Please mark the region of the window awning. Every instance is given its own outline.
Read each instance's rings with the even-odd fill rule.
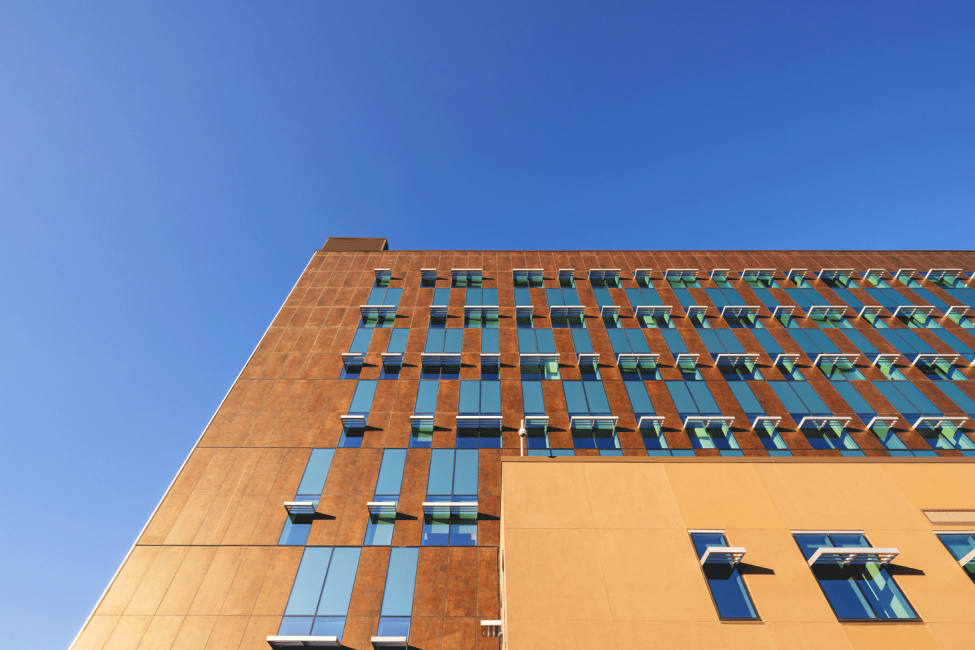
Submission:
[[[339,415],[340,419],[344,427],[365,428],[366,426],[367,416],[360,414],[348,414],[344,415]]]
[[[337,636],[268,636],[266,640],[269,646],[273,648],[320,647],[341,647],[341,644]]]
[[[481,636],[487,638],[497,638],[501,637],[503,633],[502,630],[503,620],[482,620],[480,623]]]
[[[481,414],[477,415],[456,415],[457,428],[462,429],[469,429],[473,428],[480,429],[496,429],[500,431],[502,426],[502,415],[492,415]]]
[[[476,514],[478,510],[478,501],[456,502],[432,501],[434,502],[423,502],[422,506],[424,514],[436,514],[440,515],[453,514]]]
[[[745,364],[749,362],[756,363],[760,355],[756,353],[719,353],[714,360],[715,366],[719,366],[723,365],[730,366],[736,366]]]
[[[598,364],[600,356],[599,353],[579,353],[577,361],[578,365],[582,365],[584,363],[596,365]]]
[[[526,414],[524,418],[524,424],[525,428],[547,428],[550,417],[546,415],[528,415]]]
[[[550,306],[549,317],[564,318],[575,316],[578,317],[584,317],[585,313],[585,307],[580,305],[581,306]]]
[[[386,636],[378,637],[371,637],[370,641],[374,648],[408,648],[408,642],[407,637],[403,636],[393,637],[395,636]]]
[[[643,305],[635,307],[635,317],[641,317],[646,316],[648,317],[671,316],[673,310],[673,306],[656,306]]]
[[[385,352],[381,354],[381,358],[384,365],[398,365],[402,364],[403,360],[403,353],[395,352]]]
[[[633,271],[633,276],[635,281],[639,282],[642,280],[650,281],[652,273],[652,268],[638,268]]]
[[[290,502],[284,502],[284,507],[289,515],[312,515],[316,514],[316,504],[312,501],[294,501]]]
[[[932,280],[939,280],[947,278],[954,280],[962,273],[962,269],[930,269],[924,276],[925,279]]]
[[[468,316],[477,315],[483,317],[492,315],[497,316],[499,311],[499,306],[483,306],[465,306],[465,315]]]
[[[796,309],[796,305],[777,305],[773,310],[773,318],[779,319],[783,314],[787,315],[791,317]]]
[[[360,365],[364,363],[364,353],[360,352],[351,352],[349,353],[342,353],[341,356],[344,364],[358,364]]]
[[[522,365],[530,364],[559,363],[560,358],[560,354],[556,353],[519,353],[520,361]]]
[[[757,429],[761,426],[765,424],[770,424],[774,427],[778,426],[782,418],[778,416],[769,416],[765,415],[756,417],[752,424],[752,429]]]
[[[904,317],[909,319],[914,317],[919,314],[928,317],[936,309],[930,305],[913,305],[911,306],[899,305],[893,313],[893,317]]]
[[[532,305],[524,305],[520,306],[516,306],[516,317],[532,317],[534,308]]]
[[[776,274],[777,270],[773,268],[772,269],[754,268],[745,268],[740,273],[741,278],[744,280],[753,280],[757,279],[768,280],[772,280]]]
[[[448,315],[448,306],[444,305],[432,305],[430,308],[430,313],[431,319],[436,318],[446,319]]]
[[[913,366],[923,365],[932,366],[942,363],[946,363],[949,365],[954,365],[962,356],[955,354],[936,354],[920,354],[914,359]]]
[[[563,269],[558,269],[557,273],[560,280],[565,279],[570,279],[574,278],[574,269],[570,268],[565,268]]]
[[[598,280],[619,280],[620,276],[620,269],[590,269],[588,273],[588,278],[591,280],[595,279]]]
[[[863,274],[863,278],[872,278],[874,277],[878,279],[882,278],[885,273],[886,273],[886,269],[882,268],[871,268],[866,270]]]
[[[866,427],[868,430],[873,428],[878,423],[886,425],[889,429],[895,425],[899,418],[896,416],[881,416],[877,415],[870,419]]]
[[[397,309],[397,305],[360,305],[360,310],[362,318],[391,315],[395,316]]]
[[[700,564],[703,566],[708,563],[726,563],[731,562],[735,564],[739,564],[743,558],[746,552],[745,547],[718,547],[708,547],[705,551],[700,560]]]
[[[814,318],[835,318],[844,317],[849,307],[845,306],[829,305],[812,305],[806,311],[808,316]]]
[[[817,355],[814,361],[814,365],[818,366],[823,363],[829,364],[834,366],[846,363],[853,367],[860,358],[860,354],[849,353],[851,354],[842,353],[838,354],[834,353],[823,353],[818,355]]]
[[[529,278],[534,277],[541,279],[544,273],[544,269],[513,269],[512,274],[513,280],[523,279],[527,281]]]
[[[871,365],[877,366],[880,362],[888,362],[892,365],[895,365],[900,356],[900,353],[881,353],[876,356]]]
[[[727,305],[723,307],[722,306],[720,314],[723,319],[729,316],[740,318],[752,315],[757,317],[760,310],[760,306],[749,306]]]
[[[903,268],[897,270],[893,275],[893,279],[897,280],[904,276],[908,279],[910,279],[914,277],[916,273],[916,269],[912,268]]]
[[[376,279],[388,278],[392,278],[392,273],[391,269],[387,268],[376,268],[374,270]]]
[[[696,280],[699,269],[681,268],[667,268],[664,274],[664,278],[668,280],[680,280],[685,281]]]
[[[951,317],[956,315],[961,318],[963,318],[967,316],[970,310],[969,306],[950,306],[948,310],[945,315]]]
[[[806,416],[801,419],[798,425],[798,429],[811,428],[822,429],[831,428],[834,424],[844,428],[852,421],[852,417],[822,416]]]
[[[433,279],[434,281],[437,277],[437,269],[433,268],[421,268],[421,279],[429,280]]]
[[[840,561],[845,566],[852,564],[879,563],[886,566],[900,554],[898,548],[849,547],[821,547],[816,549],[807,562],[810,567],[820,563],[829,563]]]
[[[799,354],[789,353],[779,353],[774,360],[774,365],[778,365],[781,361],[789,361],[794,364],[797,362],[800,356]]]
[[[371,501],[366,503],[368,512],[373,515],[380,515],[384,514],[388,515],[397,513],[397,501]]]
[[[616,305],[607,305],[600,308],[600,316],[613,315],[618,315],[620,311],[620,307]]]
[[[864,305],[858,313],[858,317],[862,318],[867,315],[879,316],[884,308],[879,305]]]
[[[712,280],[721,281],[727,280],[730,269],[724,268],[717,268],[710,271],[710,276]]]
[[[948,426],[959,429],[965,425],[969,418],[965,417],[927,416],[923,416],[913,423],[913,429],[936,429]]]
[[[570,416],[570,428],[575,429],[579,428],[600,429],[614,429],[618,420],[618,416],[606,415],[596,415],[591,414],[587,415]]]
[[[480,356],[481,365],[500,364],[500,353],[481,353]]]
[[[851,268],[846,269],[842,268],[824,268],[816,275],[820,279],[834,279],[844,277],[852,277],[854,270]]]
[[[804,279],[807,273],[807,269],[803,268],[793,268],[789,270],[787,277],[794,282],[796,282],[796,279]]]
[[[653,353],[620,353],[616,355],[618,367],[636,367],[642,370],[655,370],[659,359],[659,354]]]
[[[421,353],[421,364],[429,366],[461,366],[461,353]]]
[[[409,416],[412,427],[420,427],[424,426],[433,427],[435,420],[435,413],[416,413]]]
[[[639,417],[638,425],[638,429],[649,428],[656,428],[663,425],[665,421],[665,416],[651,415],[644,415]]]
[[[716,416],[690,415],[685,417],[684,424],[684,428],[703,428],[708,429],[717,426],[725,427],[726,426],[730,428],[736,418],[733,416]]]
[[[696,366],[698,363],[700,355],[696,353],[679,353],[675,358],[675,366],[687,365],[691,365]]]
[[[451,275],[452,279],[456,279],[465,278],[463,279],[481,278],[483,274],[483,269],[477,268],[455,268],[451,270]]]
[[[693,318],[698,316],[705,317],[708,310],[708,306],[704,305],[691,305],[686,308],[686,314],[688,318]]]

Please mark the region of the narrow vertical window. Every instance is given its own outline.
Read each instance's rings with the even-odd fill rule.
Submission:
[[[305,545],[330,468],[334,453],[334,449],[313,449],[311,453],[297,491],[293,501],[286,505],[288,516],[278,542],[279,545]]]
[[[377,638],[373,638],[373,646],[402,642],[402,646],[406,647],[410,629],[418,559],[418,547],[391,549],[377,633]]]
[[[476,545],[477,531],[478,451],[465,449],[433,449],[431,457],[426,500],[423,505],[424,513],[421,545]]]
[[[356,547],[333,548],[329,547],[311,547],[305,549],[278,632],[279,636],[320,637],[333,637],[335,642],[340,642],[343,634],[357,570],[361,549]]]
[[[407,451],[403,449],[386,449],[383,453],[383,458],[372,501],[368,505],[369,516],[364,545],[389,545],[392,540]]]
[[[728,620],[753,620],[759,618],[747,588],[739,570],[739,564],[746,551],[741,547],[730,547],[723,531],[691,531],[691,536],[697,552],[703,572],[720,618]]]

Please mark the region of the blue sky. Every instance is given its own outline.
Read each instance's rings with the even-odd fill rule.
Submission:
[[[53,648],[70,642],[308,259],[328,236],[384,236],[397,249],[450,248],[971,248],[975,229],[975,4],[962,2],[562,3],[80,3],[8,2],[0,5],[0,429],[0,559],[0,639],[39,629]]]

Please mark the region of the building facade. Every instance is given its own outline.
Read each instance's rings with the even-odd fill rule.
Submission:
[[[974,252],[902,251],[389,251],[385,239],[331,238],[311,260],[72,646],[94,650],[339,646],[460,650],[638,643],[650,647],[844,647],[959,647],[975,636],[975,535],[975,427]],[[590,545],[566,546],[569,530],[586,529]],[[604,556],[632,558],[610,567]]]

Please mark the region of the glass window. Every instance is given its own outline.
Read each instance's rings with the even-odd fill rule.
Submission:
[[[385,449],[372,501],[384,503],[398,503],[407,453],[404,449]],[[396,517],[396,507],[377,507],[370,510],[365,537],[364,545],[391,545]]]
[[[377,632],[377,636],[408,638],[410,627],[418,561],[418,548],[391,548],[381,611]]]
[[[594,355],[594,351],[589,332],[582,329],[575,329],[571,331],[576,355]],[[596,356],[584,356],[579,359],[579,368],[583,380],[597,380],[601,379],[598,367],[598,362]]]
[[[966,574],[975,583],[975,534],[964,532],[953,533],[937,532],[937,536],[956,560],[960,563]],[[961,564],[964,559],[965,563]]]
[[[295,502],[311,502],[317,508],[330,468],[334,453],[334,449],[313,449],[311,453],[294,499]],[[278,543],[280,545],[305,545],[315,514],[297,514],[289,514]]]
[[[386,351],[389,355],[400,355],[383,357],[381,373],[381,379],[398,379],[402,368],[402,356],[406,351],[410,330],[405,328],[397,328],[392,331]]]
[[[599,381],[563,381],[562,384],[570,417],[573,439],[575,448],[619,449],[620,445],[616,433],[615,421],[611,419],[611,413],[603,384]],[[591,418],[586,416],[596,416]]]
[[[890,619],[917,619],[915,612],[886,568],[876,557],[861,556],[847,564],[840,558],[819,559],[811,568],[835,614],[839,620]],[[869,548],[870,544],[862,533],[819,533],[797,534],[793,535],[808,562],[820,548]]]
[[[430,473],[428,479],[427,502],[477,502],[478,468],[478,451],[474,449],[434,449],[431,453]],[[433,509],[424,514],[422,545],[476,545],[477,525],[477,513],[468,508],[459,510],[447,507]]]
[[[343,432],[340,438],[338,447],[361,447],[367,420],[378,384],[378,380],[359,380],[347,415],[354,416],[361,416],[361,418],[350,418],[343,421]]]
[[[284,636],[335,636],[342,639],[359,560],[361,549],[356,547],[333,548],[329,547],[311,547],[305,549],[279,629],[278,634]]]
[[[348,351],[350,355],[354,354],[359,356],[348,356],[343,358],[343,369],[339,378],[346,379],[358,379],[362,369],[364,357],[368,350],[374,330],[373,328],[358,328]]]
[[[701,565],[720,618],[735,620],[759,618],[740,572],[738,564],[725,556],[716,556],[712,560],[710,554],[708,560]],[[692,533],[691,536],[698,554],[698,558],[703,559],[708,548],[727,548],[729,545],[723,533],[709,532],[705,533]]]

